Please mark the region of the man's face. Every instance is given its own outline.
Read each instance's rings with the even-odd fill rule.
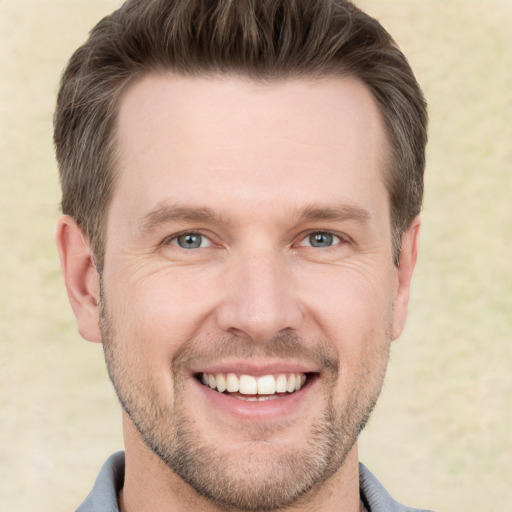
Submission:
[[[378,396],[387,363],[390,342],[401,330],[405,314],[404,301],[395,302],[400,290],[399,271],[393,264],[388,193],[382,180],[388,153],[382,120],[371,94],[355,79],[294,80],[265,84],[234,77],[192,79],[163,74],[148,76],[131,87],[121,100],[118,132],[119,174],[108,217],[106,253],[102,278],[102,332],[109,371],[124,409],[144,442],[181,478],[219,505],[243,508],[266,508],[289,505],[336,473],[350,451]]]

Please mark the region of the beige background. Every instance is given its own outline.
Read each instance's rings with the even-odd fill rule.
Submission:
[[[512,511],[512,203],[512,2],[507,1],[365,0],[361,3],[384,23],[408,55],[429,100],[431,124],[422,246],[406,333],[395,345],[386,387],[377,410],[361,441],[361,457],[399,500],[448,512]],[[1,510],[53,512],[73,510],[86,495],[104,458],[122,445],[118,407],[104,371],[101,347],[79,339],[61,280],[53,240],[53,224],[58,213],[59,191],[51,139],[51,120],[60,70],[93,23],[120,3],[113,0],[0,0],[0,505]]]

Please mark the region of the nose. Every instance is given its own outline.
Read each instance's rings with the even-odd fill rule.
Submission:
[[[303,315],[294,286],[290,270],[283,258],[270,253],[265,255],[261,254],[241,255],[230,266],[223,276],[223,298],[217,310],[217,319],[218,325],[223,331],[234,335],[248,338],[257,343],[263,343],[284,332],[298,329],[302,320]]]

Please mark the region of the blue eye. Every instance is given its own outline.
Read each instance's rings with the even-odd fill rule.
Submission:
[[[212,244],[209,239],[203,235],[199,233],[192,233],[184,233],[173,238],[171,242],[174,245],[176,245],[184,249],[195,249],[207,247]]]
[[[301,245],[308,246],[316,248],[327,248],[337,244],[341,242],[340,238],[333,234],[328,232],[315,232],[308,235],[303,241]]]

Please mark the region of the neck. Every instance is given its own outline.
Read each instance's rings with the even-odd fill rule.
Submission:
[[[225,512],[225,508],[219,508],[209,500],[199,494],[179,477],[144,444],[131,421],[125,416],[123,420],[126,454],[126,461],[124,486],[119,496],[120,512],[188,512],[192,510],[199,512]],[[354,445],[340,469],[317,489],[312,490],[301,502],[288,509],[280,509],[280,512],[348,512],[357,512],[362,511],[359,493],[358,455],[357,445]]]

